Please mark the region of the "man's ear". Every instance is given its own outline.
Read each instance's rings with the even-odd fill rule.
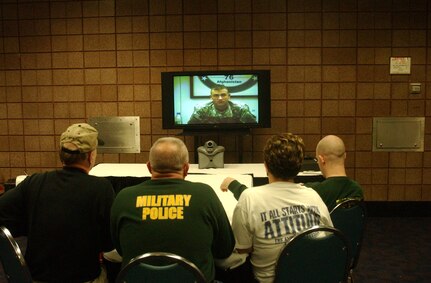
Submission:
[[[318,155],[317,157],[320,163],[323,164],[325,163],[325,159],[323,155]]]
[[[88,161],[90,165],[90,167],[92,167],[96,164],[97,150],[93,150],[88,153]]]
[[[152,168],[150,162],[149,161],[146,163],[148,171],[151,173],[152,173]]]
[[[185,178],[188,174],[189,167],[189,163],[185,163],[187,164],[184,164],[182,170],[183,168],[183,177]]]

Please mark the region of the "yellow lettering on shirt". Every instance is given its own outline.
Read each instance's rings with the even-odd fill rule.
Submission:
[[[179,220],[184,219],[184,207],[189,207],[191,199],[191,195],[174,194],[172,195],[147,195],[137,196],[136,201],[136,208],[142,207],[142,220],[172,220],[176,219]]]
[[[191,197],[191,195],[184,195],[185,206],[189,206],[190,201]]]
[[[142,211],[142,219],[145,220],[149,219],[154,220],[164,220],[168,219],[172,220],[177,219],[184,219],[184,214],[183,216],[184,208],[185,207],[151,207],[153,208],[144,207]]]

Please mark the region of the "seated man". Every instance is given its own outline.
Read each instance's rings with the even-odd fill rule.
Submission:
[[[344,163],[346,156],[344,143],[338,136],[330,135],[321,139],[316,148],[316,156],[319,168],[326,179],[322,182],[304,183],[305,186],[313,188],[320,196],[327,206],[330,212],[340,201],[349,198],[363,199],[363,190],[357,182],[347,177]],[[232,178],[228,177],[221,183],[221,189],[224,191],[231,190],[237,200],[243,191],[247,189],[247,187]]]
[[[196,124],[219,123],[256,123],[256,118],[250,111],[248,106],[236,104],[230,101],[230,94],[227,88],[221,84],[211,89],[211,96],[212,101],[207,103],[201,107],[195,107],[194,111],[189,119],[188,124]]]
[[[307,183],[304,185],[315,189],[327,206],[329,211],[330,211],[341,201],[348,198],[354,198],[363,199],[363,190],[357,182],[347,177],[345,167],[346,152],[344,143],[341,138],[333,135],[328,135],[321,139],[317,145],[316,150],[316,158],[321,172],[326,179],[322,182]]]
[[[275,274],[275,267],[279,254],[287,241],[296,233],[315,225],[323,224],[332,226],[328,209],[319,196],[313,189],[305,187],[300,184],[295,184],[293,179],[299,173],[304,156],[304,145],[301,138],[290,133],[272,136],[267,142],[264,148],[264,163],[268,176],[269,184],[257,187],[253,187],[243,191],[240,197],[233,214],[232,226],[236,240],[236,249],[238,253],[249,253],[254,275],[259,282],[273,282]]]
[[[97,138],[98,134],[96,129],[85,123],[71,125],[60,137],[60,158],[63,164],[62,169],[44,173],[34,174],[26,178],[15,188],[10,190],[0,197],[0,225],[6,226],[11,232],[14,237],[21,236],[27,236],[27,246],[25,255],[33,280],[43,282],[89,282],[95,280],[99,282],[107,282],[106,272],[102,271],[100,263],[100,254],[113,248],[109,231],[110,209],[115,196],[111,183],[103,178],[87,175],[95,162],[98,142]]]
[[[126,188],[120,191],[112,206],[111,225],[111,232],[115,247],[123,259],[123,267],[133,258],[146,252],[170,252],[182,256],[194,263],[203,273],[209,282],[214,280],[215,274],[214,258],[227,258],[234,249],[235,241],[228,218],[218,197],[211,187],[202,183],[195,183],[184,180],[189,169],[188,156],[188,151],[184,143],[179,138],[167,137],[158,139],[151,148],[147,165],[148,169],[151,174],[151,179],[138,185]]]

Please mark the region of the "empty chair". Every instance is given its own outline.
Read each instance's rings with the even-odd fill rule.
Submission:
[[[115,283],[121,283],[125,282],[129,283],[140,282],[168,283],[175,282],[187,283],[189,282],[204,283],[206,280],[203,274],[193,263],[182,257],[171,253],[159,252],[150,252],[133,258],[120,272]]]
[[[327,283],[346,282],[348,276],[350,253],[349,245],[348,241],[341,231],[335,228],[321,225],[311,227],[296,234],[287,242],[278,259],[275,272],[275,283],[300,282],[315,283]]]
[[[350,241],[351,254],[350,273],[349,279],[353,283],[353,271],[356,267],[358,262],[361,248],[364,231],[366,212],[365,205],[363,201],[358,199],[346,199],[337,205],[330,213],[333,224],[336,228],[343,232]]]
[[[17,243],[7,228],[3,226],[0,226],[0,260],[3,266],[3,269],[9,283],[31,283],[32,281],[31,275],[22,253]]]

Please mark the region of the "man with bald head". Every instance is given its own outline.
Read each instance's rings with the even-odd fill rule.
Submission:
[[[363,199],[363,190],[357,182],[347,177],[345,167],[346,152],[344,143],[342,139],[334,135],[328,135],[321,139],[316,146],[316,158],[320,169],[325,179],[323,182],[304,183],[305,186],[313,188],[320,196],[330,211],[341,201],[347,198],[354,198]],[[247,187],[231,177],[226,177],[221,184],[221,190],[224,191],[230,190],[234,195],[237,200]]]
[[[320,140],[316,147],[316,157],[318,165],[325,179],[323,182],[307,183],[304,185],[315,189],[327,206],[330,211],[341,201],[347,198],[354,198],[363,199],[363,190],[357,182],[347,177],[345,166],[346,152],[343,140],[337,136],[333,135],[328,135]]]
[[[114,244],[118,252],[123,258],[123,267],[133,258],[146,252],[169,252],[182,256],[194,263],[204,274],[208,282],[214,281],[215,275],[214,258],[226,258],[232,253],[235,243],[233,233],[228,218],[218,197],[212,188],[208,184],[190,182],[185,180],[189,167],[188,151],[184,143],[180,139],[172,137],[165,137],[157,140],[151,148],[147,167],[151,175],[151,179],[135,186],[129,187],[120,191],[113,204],[111,218],[111,233]]]

